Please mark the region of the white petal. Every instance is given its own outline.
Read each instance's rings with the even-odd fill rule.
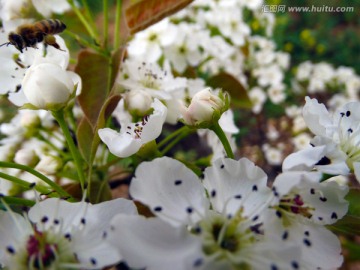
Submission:
[[[265,207],[271,193],[270,189],[266,186],[267,176],[262,170],[249,160],[245,158],[243,158],[238,161],[227,158],[220,158],[215,161],[212,167],[207,168],[204,173],[204,185],[208,192],[213,208],[220,212],[225,212],[229,214],[233,214],[242,207],[244,207],[244,214],[247,216],[251,216]]]
[[[130,185],[130,193],[133,198],[145,204],[158,216],[174,225],[187,224],[198,221],[204,215],[208,202],[205,196],[205,191],[198,177],[189,169],[183,164],[177,160],[166,157],[162,157],[149,162],[144,162],[139,165],[136,170],[135,175]]]
[[[72,236],[71,240],[73,252],[75,253],[78,260],[85,269],[99,269],[111,265],[113,265],[121,261],[122,257],[118,250],[111,244],[107,241],[106,237],[102,238],[93,238],[93,234],[98,235],[100,231],[95,230],[93,231],[89,231],[84,234],[80,232]]]
[[[70,232],[73,226],[77,226],[86,221],[86,227],[97,228],[100,236],[107,227],[111,218],[116,214],[120,213],[129,214],[136,214],[137,212],[135,205],[132,201],[124,199],[117,199],[93,205],[88,203],[82,202],[72,203],[55,198],[50,198],[37,203],[31,208],[28,214],[31,221],[42,225],[44,230],[50,228],[48,227],[54,226],[54,222],[56,219],[61,222],[62,229],[64,234]],[[46,218],[47,222],[43,222]]]
[[[341,255],[341,248],[340,243],[337,237],[323,226],[310,223],[301,223],[297,221],[289,223],[290,222],[285,222],[288,226],[284,226],[281,219],[279,219],[275,213],[275,210],[270,210],[267,219],[265,230],[268,232],[268,236],[276,241],[280,241],[285,245],[289,243],[294,244],[301,249],[302,258],[301,263],[302,267],[298,269],[337,269],[337,267],[341,266],[343,259]]]
[[[348,208],[348,202],[344,198],[348,191],[348,186],[341,186],[336,182],[309,183],[306,179],[298,188],[303,188],[300,194],[305,203],[313,206],[314,210],[312,211],[312,215],[311,220],[316,223],[321,224],[331,224],[342,218],[347,212]]]
[[[146,143],[155,139],[160,135],[162,130],[163,124],[165,121],[167,113],[167,109],[165,105],[164,105],[157,99],[155,99],[152,105],[154,109],[154,111],[152,115],[150,115],[148,121],[144,126],[143,130],[141,134],[142,144]]]
[[[113,230],[109,231],[109,241],[118,248],[125,261],[130,267],[135,269],[160,270],[187,270],[192,263],[199,257],[201,257],[201,240],[188,232],[185,227],[174,227],[159,219],[155,218],[147,219],[141,216],[135,216],[129,217],[121,215],[116,215],[112,221],[112,226]]]
[[[288,171],[292,170],[293,171],[297,170],[299,171],[304,170],[308,170],[309,171],[314,168],[315,164],[317,164],[325,155],[326,151],[326,147],[324,144],[323,146],[313,147],[309,147],[299,151],[291,154],[287,157],[285,159],[283,162],[282,169],[284,171]]]
[[[99,129],[98,133],[101,140],[106,144],[109,149],[110,152],[115,155],[119,157],[126,157],[131,156],[131,155],[136,153],[140,148],[142,144],[141,139],[137,139],[133,138],[130,134],[126,133],[119,133],[109,128],[105,128],[103,129]]]
[[[24,244],[27,240],[27,236],[31,234],[33,231],[31,224],[22,216],[16,213],[11,213],[7,211],[0,211],[0,240],[1,244],[0,251],[0,264],[9,265],[8,260],[11,259],[7,256],[13,256],[8,252],[8,248],[13,248],[16,253],[16,247],[20,244]]]
[[[327,134],[327,129],[333,127],[333,122],[331,117],[324,104],[319,104],[317,100],[315,99],[311,99],[308,97],[306,97],[306,103],[304,107],[303,108],[303,116],[306,123],[311,131],[316,135],[329,135],[331,134]]]
[[[355,178],[356,176],[357,181],[360,182],[360,162],[355,162],[353,163]]]
[[[317,172],[299,171],[286,171],[286,172],[279,174],[276,178],[273,184],[273,190],[277,190],[276,191],[280,197],[285,195],[289,193],[291,189],[295,188],[305,179],[312,182],[317,183],[319,182],[321,177],[321,173]]]

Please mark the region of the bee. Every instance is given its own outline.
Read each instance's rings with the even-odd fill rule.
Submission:
[[[66,25],[58,19],[47,19],[36,22],[32,24],[25,24],[18,27],[15,32],[10,32],[8,36],[9,42],[0,45],[0,47],[6,45],[12,45],[22,53],[27,47],[31,47],[36,48],[37,43],[43,42],[45,46],[49,45],[61,50],[59,45],[56,42],[54,35],[62,32],[66,29]]]

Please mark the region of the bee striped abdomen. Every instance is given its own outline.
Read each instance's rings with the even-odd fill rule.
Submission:
[[[46,19],[48,20],[43,20],[35,23],[34,25],[36,29],[36,31],[42,32],[45,34],[52,35],[60,33],[66,29],[66,25],[64,23],[57,19]]]

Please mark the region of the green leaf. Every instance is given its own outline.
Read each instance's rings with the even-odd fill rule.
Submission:
[[[351,188],[345,198],[349,203],[349,207],[347,215],[340,220],[338,221],[334,224],[329,227],[332,229],[346,234],[355,235],[360,235],[360,189],[358,188]]]
[[[328,226],[331,230],[343,233],[343,234],[354,235],[360,235],[360,217],[347,214],[347,215],[342,218],[342,219],[337,221],[336,223],[331,225],[332,226]]]
[[[246,90],[242,84],[234,77],[227,73],[223,72],[209,78],[206,83],[207,85],[212,87],[213,88],[219,88],[223,90],[224,91],[229,93],[231,97],[231,104],[237,108],[244,109],[248,109],[252,108],[252,103],[249,98]]]
[[[190,4],[194,0],[140,0],[135,3],[127,8],[125,13],[127,24],[130,30],[130,33],[133,34],[150,26],[158,22],[164,18],[173,14]]]
[[[348,214],[356,216],[360,218],[360,188],[351,188],[345,198],[349,203],[349,205]]]

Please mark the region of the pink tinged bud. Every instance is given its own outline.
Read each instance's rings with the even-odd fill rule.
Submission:
[[[202,122],[212,122],[214,114],[217,110],[219,117],[224,110],[225,104],[223,99],[213,93],[210,88],[207,88],[194,95],[190,104],[188,108],[183,108],[183,117],[185,124],[190,125],[194,125],[198,124]]]

